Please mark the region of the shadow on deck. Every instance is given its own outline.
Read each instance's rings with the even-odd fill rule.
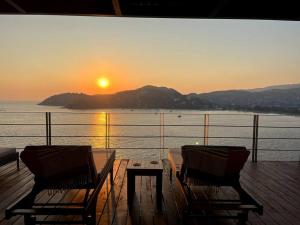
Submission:
[[[129,160],[116,160],[114,167],[114,185],[111,189],[110,182],[106,182],[103,186],[98,198],[97,213],[97,219],[98,225],[124,225],[139,224],[143,225],[170,224],[180,224],[180,217],[179,206],[175,196],[176,190],[175,186],[171,185],[169,180],[168,165],[164,162],[163,191],[163,207],[161,213],[156,209],[155,194],[155,179],[150,177],[136,177],[136,193],[134,201],[133,209],[129,211],[127,205],[127,183],[126,168]],[[300,218],[300,197],[299,193],[300,187],[300,163],[296,162],[259,162],[256,164],[248,162],[242,172],[241,179],[243,187],[263,204],[264,208],[264,216],[258,216],[250,211],[248,224],[255,225],[265,224],[270,225],[295,225],[299,224]],[[9,220],[5,220],[4,216],[5,208],[23,193],[31,188],[33,184],[33,175],[22,164],[20,171],[17,171],[15,163],[0,167],[0,225],[19,224],[23,224],[23,217],[14,217]],[[83,196],[83,192],[76,190],[59,193],[50,196],[46,191],[41,193],[38,197],[38,201],[50,201],[73,202],[80,201]],[[236,224],[236,221],[210,221],[210,224]],[[190,221],[189,224],[205,224],[198,221]],[[221,190],[220,193],[228,193],[228,190]],[[69,219],[76,220],[75,216]]]

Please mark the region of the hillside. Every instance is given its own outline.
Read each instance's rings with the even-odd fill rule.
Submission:
[[[66,93],[52,96],[46,99],[39,104],[44,105],[60,106],[72,109],[84,109],[107,108],[132,108],[153,109],[157,108],[176,109],[201,109],[208,108],[207,104],[200,99],[197,98],[191,101],[187,96],[180,93],[173,89],[163,87],[147,86],[134,90],[131,90],[119,92],[115,94],[101,95],[88,95],[72,93]]]
[[[248,91],[254,92],[258,92],[270,90],[279,89],[287,89],[300,88],[300,84],[299,83],[297,84],[291,84],[277,85],[269,86],[261,88],[249,89]]]
[[[273,89],[269,89],[262,91],[231,90],[225,91],[218,91],[209,93],[195,94],[195,93],[184,95],[173,89],[164,87],[144,86],[144,87],[133,90],[124,91],[113,94],[101,95],[91,95],[72,93],[66,93],[52,96],[39,103],[43,105],[60,106],[72,109],[85,109],[108,108],[126,108],[149,109],[155,109],[159,108],[164,109],[190,109],[213,110],[240,110],[258,112],[272,112],[279,113],[300,114],[300,87],[295,88]]]
[[[221,109],[232,110],[262,111],[263,112],[296,113],[300,113],[300,88],[294,88],[290,89],[272,89],[264,91],[257,92],[241,91],[223,91],[215,92],[204,94],[199,94],[198,97],[201,101],[206,101],[215,108]]]

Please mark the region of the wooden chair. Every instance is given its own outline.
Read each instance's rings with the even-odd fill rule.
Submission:
[[[241,224],[244,224],[248,218],[248,213],[250,210],[261,214],[263,213],[263,208],[261,204],[256,201],[253,197],[242,188],[239,180],[240,176],[240,172],[249,155],[249,151],[245,147],[227,146],[211,146],[187,145],[182,147],[181,152],[170,151],[169,156],[170,164],[171,166],[170,177],[172,177],[172,171],[176,172],[176,176],[181,190],[182,190],[186,203],[186,207],[183,213],[185,219],[190,217],[205,218],[217,218],[238,219]],[[237,193],[239,195],[239,199],[218,199],[195,197],[194,188],[201,186],[220,187],[228,186],[232,187]],[[220,215],[212,213],[215,211],[221,211],[224,210],[235,212],[228,215]]]
[[[35,175],[34,179],[35,183],[32,190],[20,197],[19,199],[6,209],[6,220],[16,215],[24,215],[24,221],[26,225],[32,224],[79,223],[96,225],[96,207],[98,195],[105,180],[106,180],[108,173],[111,173],[111,182],[113,185],[113,166],[115,158],[115,150],[105,150],[92,152],[91,146],[27,146],[21,154],[21,158],[30,171]],[[83,201],[79,203],[36,203],[35,200],[37,195],[44,190],[58,190],[85,189],[85,195]],[[37,221],[35,217],[39,215],[80,215],[83,220],[77,221]]]

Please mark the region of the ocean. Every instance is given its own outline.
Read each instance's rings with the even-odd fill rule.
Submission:
[[[7,146],[16,147],[20,151],[27,145],[39,145],[46,144],[45,112],[51,112],[51,122],[52,144],[84,144],[91,145],[95,148],[103,148],[107,146],[117,149],[117,158],[159,159],[165,158],[169,148],[179,148],[183,145],[190,144],[204,144],[204,114],[209,114],[208,144],[215,145],[240,145],[252,150],[253,122],[253,113],[248,112],[222,111],[178,110],[171,110],[159,109],[155,110],[123,109],[79,110],[73,110],[57,107],[38,105],[34,102],[0,102],[0,146]],[[281,161],[298,161],[300,154],[300,116],[269,114],[259,113],[258,146],[258,160]],[[106,129],[106,123],[110,124],[109,129]],[[106,137],[109,131],[109,141]],[[110,118],[107,122],[107,113]]]

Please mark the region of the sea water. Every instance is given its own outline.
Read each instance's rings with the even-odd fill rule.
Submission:
[[[6,146],[17,147],[20,152],[27,145],[41,145],[46,144],[46,119],[45,112],[51,112],[51,144],[80,144],[91,145],[95,148],[117,148],[117,158],[132,158],[157,159],[166,157],[169,148],[179,148],[183,145],[190,144],[204,144],[204,114],[209,114],[208,144],[217,145],[240,145],[252,150],[253,124],[253,112],[220,111],[180,110],[153,109],[149,110],[131,109],[108,109],[86,110],[72,110],[59,107],[47,106],[41,106],[34,102],[0,102],[0,146]],[[258,160],[268,160],[276,161],[280,160],[293,161],[298,161],[300,153],[300,116],[268,114],[259,114],[259,123]]]

